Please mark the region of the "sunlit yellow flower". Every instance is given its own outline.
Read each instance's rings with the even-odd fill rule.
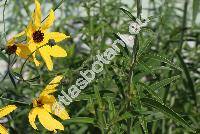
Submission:
[[[25,33],[23,32],[22,32],[18,34],[14,36],[14,37],[7,41],[6,52],[8,54],[12,54],[16,53],[19,57],[23,58],[27,58],[31,53],[27,45],[21,44],[23,43],[18,43],[16,42],[16,38],[17,38],[23,35]]]
[[[39,4],[38,0],[35,0],[35,10],[32,16],[32,20],[29,23],[26,30],[25,31],[28,38],[28,45],[31,52],[39,52],[46,64],[48,69],[51,70],[53,69],[53,63],[51,57],[66,57],[67,55],[66,51],[62,48],[59,46],[55,44],[65,39],[70,37],[62,33],[56,32],[49,32],[47,31],[53,23],[55,19],[54,12],[51,8],[49,15],[43,25],[41,19],[41,11],[40,2]],[[39,66],[39,62],[36,58],[36,53],[33,53],[34,63],[35,61],[36,66]]]
[[[0,109],[0,118],[1,118],[7,115],[11,112],[15,110],[17,107],[14,105],[9,105],[5,107]],[[0,125],[0,133],[3,134],[8,134],[8,132],[6,128],[4,126]]]
[[[36,116],[38,116],[39,120],[44,127],[50,131],[52,131],[56,132],[56,129],[60,130],[64,130],[64,127],[60,122],[53,118],[51,114],[53,114],[57,116],[63,120],[69,119],[70,118],[66,110],[64,109],[58,113],[52,108],[54,104],[58,103],[53,95],[50,95],[56,91],[55,87],[56,88],[58,85],[58,84],[62,78],[62,76],[57,76],[49,83],[41,93],[38,98],[34,99],[33,102],[33,109],[30,111],[29,116],[29,121],[32,127],[37,130],[37,128],[35,122]]]

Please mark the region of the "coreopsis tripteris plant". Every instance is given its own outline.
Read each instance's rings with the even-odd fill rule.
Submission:
[[[50,131],[52,131],[56,132],[56,129],[60,130],[64,130],[64,127],[60,122],[53,118],[51,114],[55,115],[62,119],[63,120],[69,119],[70,118],[66,110],[64,109],[58,113],[59,112],[54,112],[57,110],[53,108],[53,106],[58,103],[53,95],[50,95],[55,92],[58,85],[58,84],[62,78],[62,76],[57,76],[49,83],[41,93],[38,98],[34,99],[33,102],[33,109],[30,111],[29,116],[29,121],[32,127],[37,130],[37,128],[35,122],[36,116],[38,116],[39,120],[44,127]]]
[[[36,58],[36,52],[39,52],[46,64],[48,69],[51,70],[53,69],[53,63],[51,57],[66,57],[67,55],[66,51],[64,49],[57,45],[56,44],[61,41],[69,37],[62,33],[56,32],[49,32],[47,31],[52,25],[55,19],[54,12],[51,8],[49,15],[43,25],[41,19],[41,7],[39,2],[37,1],[39,0],[35,0],[35,10],[32,16],[32,18],[28,25],[26,30],[25,31],[28,38],[28,42],[27,44],[30,50],[33,54],[32,55],[36,66],[39,66],[40,63],[39,62]]]
[[[5,107],[0,109],[0,118],[1,118],[7,115],[11,112],[15,110],[17,107],[14,105],[9,105]],[[8,134],[8,132],[6,128],[4,126],[0,125],[0,133],[3,134]]]

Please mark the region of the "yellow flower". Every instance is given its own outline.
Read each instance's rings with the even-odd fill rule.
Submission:
[[[14,36],[14,37],[7,41],[6,52],[6,53],[10,55],[11,54],[12,54],[16,53],[19,57],[23,58],[27,58],[31,53],[28,47],[28,46],[25,45],[21,43],[17,43],[16,41],[16,37],[17,38],[23,35],[25,33],[23,32],[22,32],[18,34]]]
[[[9,105],[5,107],[0,109],[0,118],[1,118],[7,115],[11,112],[15,110],[17,107],[14,105]],[[3,134],[8,134],[8,132],[6,128],[4,126],[0,125],[0,133]]]
[[[64,49],[57,45],[55,44],[69,37],[62,33],[56,32],[48,32],[47,30],[52,26],[55,19],[54,12],[51,8],[49,15],[43,25],[41,19],[41,10],[40,3],[37,1],[39,0],[35,0],[35,10],[32,16],[32,20],[29,23],[26,30],[25,31],[28,38],[28,45],[31,52],[34,52],[33,55],[34,61],[37,67],[40,63],[39,62],[36,58],[35,52],[38,52],[39,52],[46,64],[48,69],[51,70],[53,69],[53,63],[51,57],[66,57],[67,55],[66,51]]]
[[[56,129],[63,130],[64,130],[64,126],[58,121],[51,116],[51,114],[53,114],[57,116],[63,120],[69,119],[70,118],[66,110],[64,109],[58,113],[53,109],[53,106],[58,103],[53,95],[50,95],[56,91],[55,87],[56,88],[58,85],[58,84],[62,78],[62,76],[57,76],[49,83],[41,93],[38,98],[34,99],[33,102],[33,109],[30,111],[29,116],[29,121],[32,127],[37,130],[37,128],[35,122],[36,116],[38,116],[39,120],[44,127],[50,131],[52,131],[56,132]]]

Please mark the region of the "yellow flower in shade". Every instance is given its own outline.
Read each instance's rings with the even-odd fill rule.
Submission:
[[[49,83],[41,93],[38,98],[34,99],[33,102],[33,108],[30,112],[28,117],[29,119],[29,121],[32,127],[37,130],[37,128],[35,122],[36,116],[38,116],[39,120],[44,127],[50,131],[52,131],[56,132],[56,129],[60,130],[64,130],[64,127],[60,122],[53,118],[51,114],[55,115],[62,119],[63,120],[69,119],[70,118],[66,110],[64,109],[58,113],[59,112],[55,112],[56,110],[57,109],[53,109],[53,106],[58,103],[53,95],[50,95],[56,91],[55,87],[56,88],[57,87],[62,78],[62,76],[57,76]]]
[[[11,112],[15,110],[17,107],[14,105],[9,105],[5,107],[0,109],[0,118],[1,118],[7,115]],[[8,134],[8,132],[6,128],[4,126],[0,125],[0,134]]]
[[[6,52],[6,53],[10,55],[11,54],[12,54],[16,53],[19,57],[23,58],[27,58],[31,53],[31,52],[28,47],[28,46],[25,45],[21,43],[17,43],[16,40],[16,39],[24,34],[24,32],[22,32],[18,34],[14,36],[14,37],[7,41]]]
[[[32,20],[29,23],[25,31],[28,38],[28,46],[32,53],[33,52],[33,58],[36,65],[37,66],[39,66],[40,63],[39,62],[36,58],[36,53],[34,52],[39,52],[39,53],[45,62],[47,66],[48,69],[51,70],[53,69],[53,63],[51,57],[66,57],[67,55],[66,51],[64,49],[57,45],[56,44],[69,37],[62,33],[56,32],[48,32],[47,30],[52,26],[55,19],[54,13],[55,12],[51,9],[49,14],[44,23],[45,24],[42,24],[41,17],[41,10],[40,3],[37,1],[39,0],[35,0],[35,10],[32,16]]]

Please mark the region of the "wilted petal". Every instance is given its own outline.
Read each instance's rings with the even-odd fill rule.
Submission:
[[[28,47],[27,45],[21,44],[17,44],[17,48],[16,53],[19,57],[26,58],[24,59],[28,58],[31,53],[31,52]],[[29,60],[33,58],[31,57],[30,57]]]

